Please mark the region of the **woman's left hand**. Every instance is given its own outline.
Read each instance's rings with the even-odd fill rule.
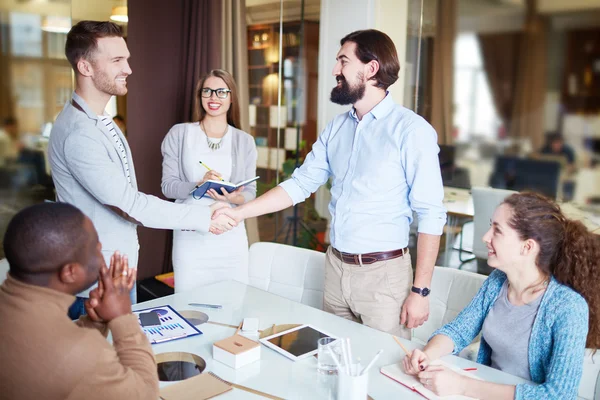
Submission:
[[[245,186],[241,186],[236,190],[230,193],[229,193],[223,188],[221,188],[222,194],[219,194],[215,189],[211,189],[207,191],[208,195],[215,200],[219,201],[226,202],[233,204],[240,205],[245,203],[245,199],[241,193]]]
[[[419,373],[418,376],[420,382],[429,390],[442,397],[453,395],[463,395],[465,388],[465,377],[446,367],[439,365],[430,365],[426,370]]]

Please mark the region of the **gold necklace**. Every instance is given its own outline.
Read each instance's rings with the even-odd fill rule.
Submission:
[[[225,129],[225,130],[221,136],[221,140],[218,142],[211,142],[207,131],[202,121],[200,125],[206,136],[208,146],[211,151],[215,151],[219,149],[220,149],[223,140],[222,140],[224,136],[227,132],[229,128],[228,124]]]

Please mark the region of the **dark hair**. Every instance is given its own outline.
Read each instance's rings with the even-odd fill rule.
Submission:
[[[371,79],[376,81],[376,87],[386,90],[390,86],[397,81],[400,69],[400,65],[394,43],[389,36],[380,31],[372,29],[355,31],[342,38],[340,42],[342,46],[349,41],[356,44],[356,49],[355,54],[360,61],[365,64],[374,60],[379,63],[379,70]]]
[[[200,79],[196,86],[196,113],[199,123],[206,117],[206,110],[203,109],[201,93],[204,84],[209,77],[217,77],[222,79],[225,83],[230,91],[231,104],[227,114],[227,120],[228,124],[236,128],[240,129],[240,111],[237,87],[233,76],[227,71],[220,69],[214,69]]]
[[[564,141],[564,140],[563,136],[559,133],[555,133],[555,132],[546,135],[547,142],[550,143],[557,141]]]
[[[62,203],[42,203],[25,208],[15,215],[9,223],[4,238],[4,249],[10,268],[11,275],[23,281],[30,281],[33,276],[48,275],[57,271],[64,265],[71,262],[83,263],[89,236],[85,230],[84,224],[85,216],[80,210],[70,204]]]
[[[118,114],[114,116],[113,119],[114,120],[119,120],[123,122],[125,122],[124,117],[119,114]]]
[[[81,21],[72,27],[67,36],[65,47],[65,53],[67,58],[76,74],[78,73],[77,64],[81,58],[89,60],[93,54],[97,49],[97,42],[99,38],[112,37],[123,37],[122,30],[117,24],[106,21]]]
[[[570,220],[564,216],[559,207],[555,202],[537,193],[524,192],[514,194],[508,197],[503,201],[512,209],[512,216],[509,221],[509,226],[516,230],[522,240],[531,239],[535,240],[540,248],[536,263],[541,272],[547,276],[552,275],[559,282],[570,287],[581,295],[587,302],[589,309],[589,329],[587,339],[587,347],[596,349],[600,347],[600,293],[597,288],[600,275],[598,265],[600,258],[600,238],[591,232],[579,221]]]

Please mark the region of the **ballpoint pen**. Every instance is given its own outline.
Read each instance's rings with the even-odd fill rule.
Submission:
[[[207,304],[197,303],[189,303],[190,306],[203,307],[207,308],[220,309],[222,308],[222,305]]]
[[[212,169],[206,165],[206,164],[201,161],[199,161],[200,164],[205,167],[208,171],[212,171]],[[220,177],[218,178],[222,181],[224,181],[224,179]]]

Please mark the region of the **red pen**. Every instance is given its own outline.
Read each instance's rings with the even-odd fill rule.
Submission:
[[[477,368],[465,368],[462,370],[467,371],[477,371]]]

